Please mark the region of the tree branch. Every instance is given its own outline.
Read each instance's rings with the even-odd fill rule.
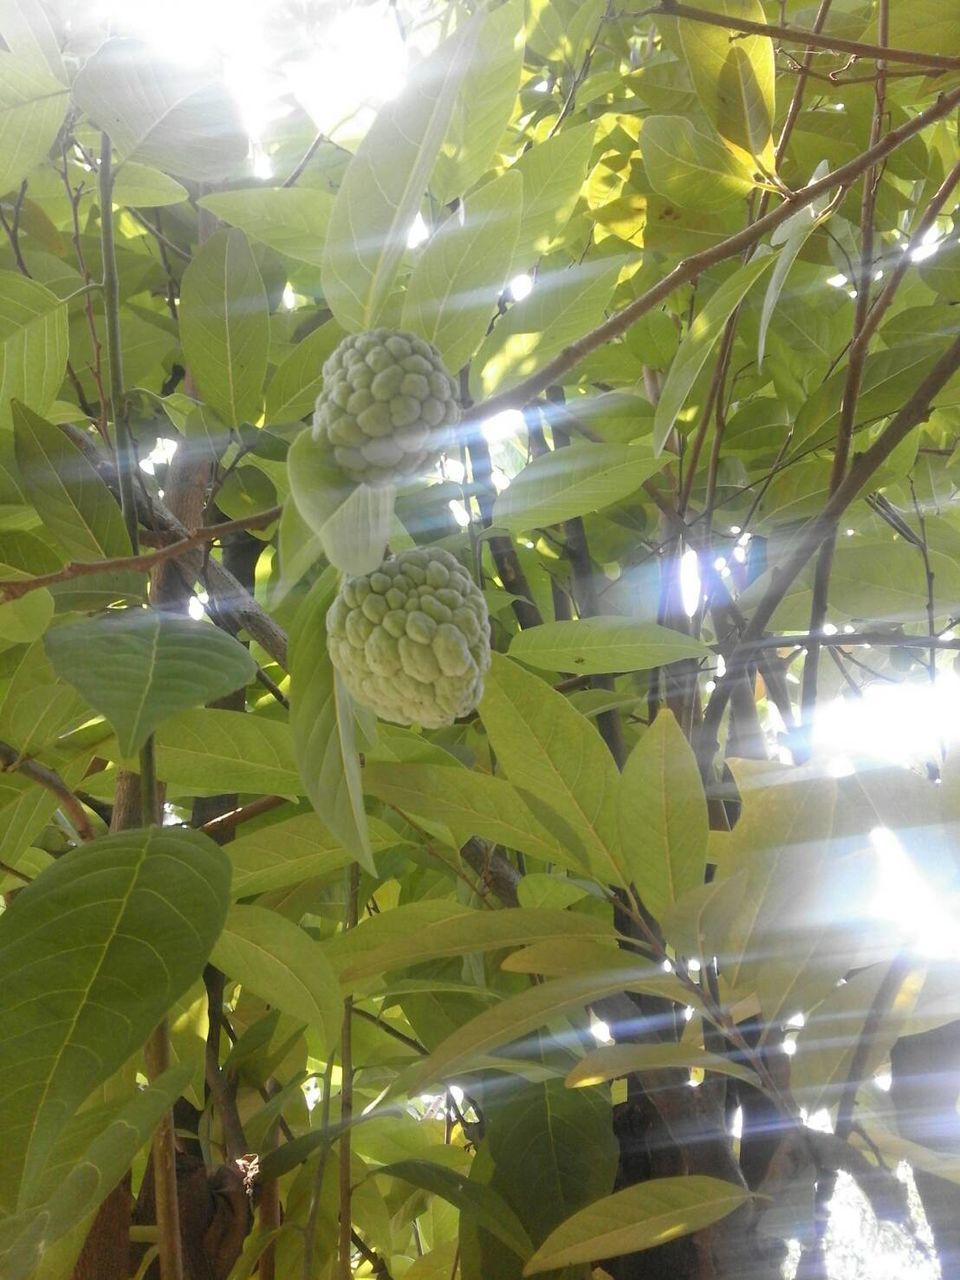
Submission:
[[[472,435],[480,421],[506,410],[521,407],[552,384],[562,382],[563,377],[596,349],[619,337],[655,306],[678,288],[690,282],[709,268],[738,255],[785,221],[800,209],[836,187],[848,185],[930,124],[944,117],[960,105],[960,87],[942,96],[929,108],[901,126],[889,132],[872,148],[786,199],[779,207],[716,245],[688,257],[646,292],[591,331],[566,347],[552,360],[508,391],[482,402],[462,426],[465,435]]]
[[[188,550],[238,531],[264,528],[279,518],[283,507],[277,506],[254,515],[196,529],[177,541],[151,552],[133,556],[82,562],[70,562],[57,571],[22,579],[0,579],[0,604],[17,599],[32,591],[83,576],[109,572],[132,571],[147,571],[160,563],[175,558]]]
[[[12,746],[5,742],[0,742],[0,768],[4,772],[18,772],[47,789],[56,797],[59,806],[64,812],[80,839],[84,841],[95,839],[95,834],[81,802],[56,771],[37,761],[23,756]]]
[[[810,30],[757,22],[681,4],[670,1],[659,8],[648,11],[651,15],[690,20],[742,33],[770,37],[832,52],[851,54],[856,57],[914,65],[925,71],[938,70],[960,70],[960,57],[941,55],[876,45]]]

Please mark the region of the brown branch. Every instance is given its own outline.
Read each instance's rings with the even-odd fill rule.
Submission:
[[[200,830],[212,837],[223,836],[240,825],[289,802],[286,797],[268,795],[259,798],[242,807],[233,810],[204,823]]]
[[[860,268],[857,283],[853,338],[849,353],[828,492],[831,496],[841,483],[846,471],[856,423],[856,412],[865,366],[868,343],[859,339],[865,326],[870,308],[874,250],[874,222],[877,190],[882,171],[872,167],[864,172],[860,214]],[[835,548],[835,534],[824,540],[819,552],[814,577],[810,617],[810,631],[815,635],[822,630],[827,613],[829,586]],[[803,672],[801,694],[802,722],[808,726],[815,711],[818,690],[819,648],[814,644],[808,650]],[[875,146],[879,139],[886,98],[885,68],[882,63],[878,68],[875,86],[875,102],[871,120],[870,147]],[[881,45],[886,45],[888,25],[888,0],[880,0],[878,15],[878,38]]]
[[[80,839],[86,842],[95,839],[95,833],[80,801],[56,771],[32,759],[24,757],[10,744],[0,741],[0,769],[4,772],[18,772],[47,789],[56,797],[59,807],[63,810]]]
[[[904,406],[891,420],[881,434],[863,453],[856,456],[845,478],[819,514],[806,522],[796,534],[791,552],[774,571],[771,582],[728,661],[725,675],[717,682],[705,712],[698,746],[703,769],[709,769],[718,748],[720,723],[735,682],[740,676],[753,648],[791,585],[825,538],[831,535],[841,514],[861,492],[869,479],[913,429],[930,415],[934,398],[960,366],[960,337],[944,353]]]
[[[815,31],[773,24],[762,23],[670,2],[649,12],[668,18],[681,18],[747,34],[765,36],[831,52],[852,54],[857,57],[914,65],[924,70],[960,70],[960,57],[941,55],[871,44]]]
[[[279,518],[282,508],[277,506],[254,515],[197,529],[175,542],[150,552],[134,556],[83,562],[70,562],[57,571],[22,579],[0,579],[0,603],[17,599],[31,591],[83,576],[109,572],[130,571],[147,571],[162,562],[173,559],[191,549],[237,531],[264,528]]]
[[[558,383],[590,353],[625,333],[630,327],[678,288],[689,283],[709,268],[738,255],[801,209],[834,188],[846,186],[932,123],[944,117],[960,105],[960,87],[943,95],[929,108],[901,126],[889,132],[872,148],[813,183],[790,195],[779,207],[721,242],[687,258],[638,298],[611,316],[599,326],[567,346],[552,360],[508,391],[492,397],[478,406],[463,426],[467,432],[481,420],[506,410],[521,407],[552,384]]]

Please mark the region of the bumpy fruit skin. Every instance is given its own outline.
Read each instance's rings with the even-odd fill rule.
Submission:
[[[389,558],[373,573],[345,579],[327,615],[328,643],[331,658],[352,696],[389,722],[435,728],[447,725],[476,708],[483,691],[483,677],[490,664],[489,619],[483,595],[453,555],[442,549],[417,548]]]
[[[344,338],[323,365],[323,390],[317,399],[313,419],[313,438],[331,445],[337,463],[353,480],[376,486],[409,479],[430,469],[447,446],[460,416],[452,381],[435,346],[411,333],[382,328]]]

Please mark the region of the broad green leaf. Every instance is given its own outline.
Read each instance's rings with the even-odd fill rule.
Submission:
[[[473,770],[428,764],[384,764],[368,763],[363,772],[363,785],[365,790],[398,810],[431,819],[449,827],[458,843],[464,843],[474,835],[582,873],[586,868],[577,855],[576,840],[565,842],[546,827],[540,813],[535,814],[522,796],[508,782]]]
[[[584,881],[577,881],[562,875],[529,871],[522,878],[517,888],[519,905],[526,908],[540,908],[563,909],[588,896],[590,889]]]
[[[555,811],[584,844],[591,872],[602,880],[626,886],[631,878],[622,856],[616,810],[619,779],[614,761],[593,724],[579,714],[562,695],[506,657],[494,654],[479,712],[499,766],[514,785]]]
[[[367,870],[373,871],[373,860],[363,801],[360,763],[355,742],[354,715],[351,701],[331,663],[326,643],[325,617],[334,595],[332,576],[325,573],[300,605],[291,631],[290,644],[291,711],[290,720],[294,751],[305,791],[323,823]]]
[[[31,591],[17,599],[0,604],[0,639],[14,644],[29,643],[42,636],[53,616],[54,602],[52,595],[46,588]],[[0,579],[25,579],[31,576],[0,561]]]
[[[616,673],[651,669],[685,659],[703,659],[711,656],[711,651],[703,643],[683,634],[652,623],[644,623],[618,617],[591,617],[568,622],[545,623],[518,633],[511,642],[510,655],[527,665],[551,672],[566,671],[584,674]]]
[[[784,246],[780,251],[766,291],[759,325],[757,367],[763,364],[767,331],[789,271],[806,241],[819,224],[822,215],[828,204],[828,197],[824,196],[799,210],[771,234],[771,244]],[[811,178],[811,183],[825,176],[828,166],[825,161],[817,167]]]
[[[708,834],[707,806],[695,755],[670,710],[662,710],[634,748],[621,776],[619,813],[622,847],[641,901],[657,921],[682,895],[703,883]]]
[[[294,756],[290,728],[286,722],[240,712],[198,706],[169,717],[158,727],[156,744],[159,775],[168,783],[190,794],[217,794],[225,792],[257,792],[295,797],[303,792]]]
[[[429,1161],[412,1159],[395,1162],[375,1169],[375,1175],[387,1175],[401,1179],[449,1202],[490,1232],[524,1260],[532,1254],[533,1247],[522,1224],[501,1196],[490,1188],[472,1180],[454,1170]]]
[[[278,424],[299,420],[312,412],[318,395],[322,387],[322,365],[345,335],[343,329],[331,319],[300,341],[278,365],[267,387],[265,401],[265,418],[268,424]]]
[[[300,928],[279,914],[258,906],[235,904],[229,910],[224,928],[213,950],[213,962],[231,978],[281,1011],[308,1025],[319,1037],[320,1056],[332,1049],[339,1039],[342,1008],[339,984],[319,944]]]
[[[622,967],[625,954],[613,941],[607,942],[594,939],[574,939],[561,942],[550,940],[535,942],[506,956],[499,967],[506,972],[538,974],[543,977],[566,977],[580,975],[588,971],[607,971]]]
[[[645,481],[662,469],[663,461],[651,455],[648,444],[615,444],[581,443],[544,454],[530,462],[498,497],[494,509],[494,524],[514,532],[523,532],[600,510],[635,493]]]
[[[704,112],[724,141],[744,152],[744,159],[753,158],[768,172],[772,172],[775,164],[772,129],[775,113],[775,59],[773,42],[769,37],[739,34],[734,40],[730,32],[720,27],[680,18],[677,23],[681,46],[689,72]],[[767,18],[760,0],[707,0],[706,10],[723,15],[765,23]]]
[[[400,1075],[391,1090],[393,1094],[417,1095],[429,1084],[450,1079],[470,1068],[480,1056],[502,1047],[553,1020],[602,997],[627,990],[662,996],[672,996],[675,978],[652,964],[645,970],[625,963],[621,969],[590,973],[545,982],[503,1000],[460,1027],[448,1037],[426,1058],[414,1064]]]
[[[745,199],[754,188],[751,173],[719,139],[699,131],[691,120],[683,116],[655,115],[644,120],[640,141],[646,175],[652,188],[660,195],[682,207],[707,212],[720,212]]]
[[[157,169],[134,162],[127,162],[119,168],[113,188],[114,205],[121,206],[148,207],[162,207],[180,203],[188,198],[188,192],[179,182]]]
[[[539,274],[535,287],[528,297],[517,303],[500,319],[478,353],[476,361],[483,395],[505,390],[530,374],[603,319],[624,263],[622,259],[596,258]]]
[[[337,507],[323,525],[320,535],[325,553],[331,564],[346,574],[357,575],[370,573],[377,569],[385,558],[393,520],[396,489],[391,485],[373,486],[363,483],[354,487],[343,502]]]
[[[313,813],[302,813],[297,816],[260,829],[233,841],[225,847],[233,869],[232,888],[234,898],[241,898],[296,884],[302,881],[331,876],[349,865],[354,856],[323,825]],[[368,823],[373,853],[378,853],[402,846],[404,839],[379,819],[371,818]]]
[[[109,132],[111,141],[124,160],[132,160],[179,176],[203,182],[215,181],[237,170],[247,156],[248,142],[236,102],[222,82],[193,67],[162,60],[146,42],[124,37],[115,37],[107,40],[85,63],[73,82],[73,100],[95,125]]]
[[[55,141],[69,104],[67,81],[56,40],[43,5],[36,0],[4,0],[0,5],[0,196],[17,187],[22,179],[44,160]]]
[[[244,421],[257,421],[261,411],[261,396],[267,365],[270,326],[266,295],[260,274],[244,232],[234,229],[218,231],[200,247],[183,276],[179,312],[180,331],[184,355],[201,395],[228,426],[237,426]]]
[[[115,1187],[189,1081],[189,1070],[182,1065],[169,1069],[118,1108],[108,1107],[81,1114],[68,1124],[62,1136],[69,1141],[78,1122],[86,1129],[106,1111],[105,1124],[82,1149],[69,1150],[67,1142],[61,1141],[42,1180],[47,1199],[0,1223],[0,1267],[6,1280],[27,1280],[45,1272],[55,1254],[52,1246],[93,1214]]]
[[[17,273],[0,271],[0,429],[9,429],[12,422],[12,401],[18,400],[30,405],[34,412],[43,414],[54,402],[64,374],[68,350],[67,306],[53,293],[42,285]]]
[[[484,1138],[494,1167],[488,1185],[505,1199],[523,1223],[533,1242],[540,1243],[572,1213],[611,1191],[615,1181],[619,1149],[613,1130],[611,1100],[607,1090],[570,1091],[558,1078],[535,1083],[516,1079],[504,1082],[494,1082],[489,1094],[484,1093]],[[521,1266],[511,1267],[480,1233],[478,1243],[485,1275],[520,1280]],[[465,1260],[469,1258],[469,1248],[461,1221],[461,1240],[465,1247]],[[498,1091],[497,1083],[507,1086]]]
[[[19,402],[14,402],[13,414],[16,455],[26,494],[42,519],[44,528],[56,538],[65,552],[74,560],[89,561],[131,555],[130,541],[118,503],[85,454],[60,430]]]
[[[86,717],[85,705],[79,694],[73,694],[58,676],[48,658],[42,641],[38,640],[21,651],[2,693],[0,705],[0,739],[15,745],[24,755],[36,755],[63,731]]]
[[[299,434],[287,453],[287,471],[292,497],[303,520],[320,538],[326,556],[335,567],[349,574],[369,573],[378,567],[385,556],[393,515],[395,491],[392,486],[373,487],[365,484],[357,485],[342,473],[328,449],[314,441],[308,428]]]
[[[741,267],[718,287],[694,319],[672,363],[655,411],[653,445],[655,452],[660,454],[695,381],[714,348],[729,317],[763,273],[773,264],[773,255],[755,258]]]
[[[581,1087],[604,1083],[629,1075],[646,1072],[657,1073],[680,1069],[690,1069],[710,1071],[736,1078],[759,1088],[759,1080],[755,1073],[745,1065],[726,1057],[682,1044],[663,1043],[659,1044],[622,1044],[602,1046],[588,1053],[566,1076],[566,1084],[570,1087]]]
[[[791,1089],[810,1114],[824,1107],[833,1113],[840,1100],[880,987],[887,977],[890,964],[876,964],[848,977],[843,985],[835,987],[808,1017],[797,1037],[795,1054],[791,1062]],[[906,1028],[905,1021],[914,1008],[922,981],[920,966],[906,975],[877,1025],[871,1029],[860,1080],[867,1082],[889,1057],[890,1049]]]
[[[448,217],[426,245],[409,281],[405,295],[402,324],[437,345],[446,367],[455,372],[464,366],[479,346],[496,311],[498,298],[508,280],[517,237],[522,203],[522,179],[510,169],[498,179],[464,197],[457,212]]]
[[[379,916],[350,933],[350,942],[356,945],[340,949],[344,962],[340,972],[341,980],[347,982],[438,958],[522,946],[537,940],[554,938],[613,937],[609,922],[585,915],[558,910],[511,908],[495,911],[465,908],[448,918],[411,930],[406,937],[394,937],[379,945],[371,944],[370,934],[376,935]],[[387,914],[391,930],[399,926],[404,907],[400,906]],[[356,952],[354,959],[350,959],[351,950]]]
[[[9,1210],[26,1205],[64,1125],[95,1086],[106,1080],[144,1040],[152,1028],[199,975],[223,923],[229,896],[229,865],[222,851],[202,834],[180,830],[156,829],[115,834],[79,847],[59,858],[9,904],[0,922],[0,1010],[5,1033],[0,1048],[0,1079],[5,1104],[0,1119],[6,1156],[0,1171],[0,1202]]]
[[[515,266],[521,270],[531,266],[544,254],[559,244],[581,193],[581,188],[591,156],[596,129],[594,123],[563,129],[554,136],[530,148],[513,166],[522,175],[524,199],[522,221],[515,254]]]
[[[632,1186],[596,1202],[568,1219],[549,1236],[525,1266],[525,1276],[634,1252],[655,1246],[702,1229],[735,1211],[751,1198],[751,1193],[743,1188],[716,1178],[699,1175],[687,1175],[668,1178],[658,1178]]]
[[[234,638],[207,624],[153,610],[130,609],[54,629],[45,638],[46,651],[58,674],[81,693],[95,710],[106,716],[116,731],[121,752],[128,756],[137,751],[162,721],[176,712],[221,697],[246,685],[255,676],[256,666],[248,651]]]
[[[483,16],[469,61],[465,67],[447,131],[429,183],[431,193],[440,203],[447,204],[470,189],[487,172],[511,119],[521,79],[524,49],[523,32],[524,6],[522,0],[509,0]]]
[[[274,609],[282,602],[310,570],[319,564],[324,555],[322,539],[303,519],[295,502],[291,500],[284,503],[277,531],[277,549],[279,561],[279,575],[273,584],[270,599]]]
[[[333,197],[329,192],[314,188],[256,187],[206,195],[198,203],[224,221],[241,230],[251,237],[288,256],[317,266],[321,265],[325,239],[333,205]]]
[[[335,200],[323,256],[322,281],[325,300],[337,321],[351,333],[374,328],[389,294],[449,122],[458,90],[478,33],[477,21],[466,23],[432,55],[417,66],[401,96],[382,107],[349,166]]]
[[[933,257],[921,263],[918,269],[920,276],[931,289],[952,304],[960,303],[960,241],[955,241],[942,246]]]

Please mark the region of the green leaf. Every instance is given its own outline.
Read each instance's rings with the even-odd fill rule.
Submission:
[[[581,193],[581,188],[591,156],[596,129],[594,123],[563,129],[554,136],[534,146],[521,156],[513,167],[523,178],[523,214],[515,255],[515,266],[521,270],[533,265],[537,259],[559,245]]]
[[[272,1005],[311,1028],[319,1038],[318,1054],[322,1057],[334,1048],[339,1038],[343,1008],[337,979],[320,946],[301,929],[277,913],[258,906],[235,904],[229,910],[224,928],[213,951],[212,961],[231,978]]]
[[[38,0],[3,0],[0,4],[0,196],[13,190],[47,155],[55,141],[69,104],[67,81],[56,40],[43,6]]]
[[[510,308],[498,322],[478,353],[477,362],[483,396],[505,390],[530,374],[602,320],[625,262],[621,259],[595,258],[574,265],[541,273],[532,294]]]
[[[291,723],[294,751],[305,791],[323,823],[368,871],[374,869],[363,799],[359,757],[355,743],[353,711],[350,699],[331,663],[327,648],[325,618],[334,594],[332,577],[324,574],[301,604],[290,633]]]
[[[345,959],[339,974],[345,983],[438,958],[522,946],[537,940],[556,938],[613,937],[609,922],[584,915],[560,910],[511,908],[495,911],[464,908],[447,918],[406,931],[402,929],[403,905],[365,923],[349,933],[349,943],[338,952]],[[378,946],[375,941],[381,920],[389,923],[389,931],[399,930],[407,936],[392,937]],[[359,953],[350,959],[351,951]]]
[[[325,299],[335,318],[349,331],[363,331],[375,327],[389,294],[449,122],[460,83],[477,37],[478,25],[476,21],[466,23],[432,55],[417,66],[402,96],[382,107],[349,166],[335,200],[323,256],[322,282]]]
[[[325,240],[334,202],[330,192],[315,188],[279,188],[257,187],[206,195],[198,203],[224,221],[241,230],[254,239],[292,258],[317,266],[321,265]]]
[[[686,1175],[655,1179],[629,1187],[594,1203],[571,1217],[552,1233],[525,1266],[524,1276],[647,1249],[702,1229],[738,1209],[752,1197],[749,1191],[720,1179],[699,1175]]]
[[[566,843],[547,828],[514,787],[501,779],[453,765],[368,763],[363,772],[363,786],[366,791],[401,811],[437,821],[449,827],[458,843],[462,844],[474,835],[561,865],[578,872],[586,870],[582,862],[576,859],[575,841]]]
[[[565,671],[586,674],[616,673],[651,669],[685,659],[703,659],[712,655],[705,644],[681,633],[650,623],[644,623],[617,617],[590,617],[572,621],[545,623],[518,633],[510,643],[510,656],[528,665],[551,672]]]
[[[297,816],[260,829],[233,841],[225,847],[233,869],[232,885],[234,898],[241,898],[296,884],[302,881],[329,877],[353,862],[353,854],[328,831],[313,813],[302,813]],[[371,818],[368,822],[373,853],[385,852],[403,844],[403,838],[380,820]]]
[[[12,422],[12,400],[27,402],[35,412],[42,414],[53,404],[63,378],[68,352],[68,331],[67,308],[54,293],[35,281],[13,272],[0,272],[0,429],[9,429]]]
[[[123,36],[109,39],[86,61],[73,82],[73,100],[94,124],[110,133],[111,141],[124,160],[130,160],[190,179],[208,183],[227,176],[238,168],[246,158],[248,142],[236,102],[223,83],[203,71],[161,59],[147,43]]]
[[[173,205],[188,199],[188,192],[181,184],[158,169],[134,162],[126,162],[118,170],[113,189],[113,200],[115,205],[151,208]]]
[[[744,152],[744,159],[753,158],[769,173],[775,168],[775,158],[771,131],[775,115],[775,57],[772,39],[757,35],[739,35],[733,40],[731,32],[720,27],[680,18],[677,23],[682,51],[703,110],[724,141]],[[760,0],[707,0],[707,11],[764,24],[767,18]]]
[[[42,636],[53,616],[54,610],[53,595],[46,589],[41,587],[15,599],[0,604],[0,639],[16,644],[32,642]],[[28,579],[31,575],[0,562],[0,579]]]
[[[503,1198],[490,1188],[471,1180],[461,1173],[426,1160],[401,1160],[375,1169],[373,1173],[399,1178],[447,1201],[488,1231],[524,1260],[532,1254],[533,1247],[522,1224]]]
[[[457,212],[448,217],[426,245],[408,283],[404,301],[402,324],[437,345],[446,366],[455,372],[464,366],[479,346],[496,311],[498,298],[508,280],[517,237],[522,203],[522,179],[510,169],[498,179],[463,198]]]
[[[230,792],[256,792],[296,797],[303,793],[294,755],[290,729],[287,722],[241,712],[199,706],[169,717],[158,728],[156,740],[158,774],[166,781],[191,795]]]
[[[463,73],[448,129],[429,184],[432,195],[442,204],[447,204],[470,189],[487,172],[510,122],[519,88],[523,65],[524,43],[523,39],[524,9],[523,0],[509,0],[483,16],[473,50]]]
[[[0,1048],[0,1077],[5,1103],[0,1118],[6,1157],[0,1170],[0,1202],[9,1210],[26,1205],[64,1125],[95,1086],[106,1080],[144,1040],[156,1023],[199,975],[223,923],[229,896],[229,865],[222,851],[202,834],[180,830],[156,829],[119,833],[93,841],[62,856],[13,899],[0,921],[0,1013],[5,1031]]]
[[[6,1280],[29,1280],[56,1255],[51,1247],[95,1212],[120,1180],[189,1081],[189,1070],[182,1065],[169,1069],[119,1107],[109,1106],[82,1113],[69,1121],[42,1180],[48,1199],[0,1223],[0,1267]],[[103,1124],[89,1143],[78,1149],[69,1142],[78,1129],[89,1132],[92,1122]]]
[[[659,996],[670,995],[673,991],[673,976],[652,964],[645,969],[625,963],[622,968],[585,974],[544,982],[506,999],[484,1011],[449,1035],[428,1057],[414,1064],[400,1075],[391,1090],[393,1094],[417,1095],[429,1084],[452,1078],[470,1068],[479,1057],[501,1047],[579,1007],[624,990],[643,992]]]
[[[288,451],[287,471],[292,497],[303,520],[320,538],[324,551],[333,566],[349,574],[369,573],[378,567],[385,557],[394,509],[395,489],[391,486],[374,487],[364,484],[357,485],[340,470],[328,449],[313,440],[308,428],[299,434]]]
[[[496,526],[519,532],[560,523],[565,520],[600,510],[635,493],[645,481],[662,469],[663,462],[651,455],[648,444],[605,444],[583,443],[552,451],[534,459],[516,476],[496,500],[493,521]]]
[[[655,412],[653,439],[654,452],[661,452],[696,379],[714,348],[729,317],[759,278],[773,264],[772,256],[756,257],[741,267],[718,287],[694,319],[672,363]]]
[[[942,246],[933,257],[921,263],[918,269],[921,279],[932,289],[951,304],[960,303],[960,241],[955,240],[951,243]]]
[[[631,753],[621,777],[619,812],[622,848],[644,906],[657,921],[685,892],[703,883],[708,834],[707,806],[695,755],[670,710],[662,710]]]
[[[766,291],[761,315],[758,339],[758,368],[763,364],[767,331],[786,279],[793,264],[806,241],[819,224],[822,216],[829,203],[829,196],[823,196],[818,200],[806,205],[772,232],[770,244],[783,246],[779,254]],[[826,162],[822,162],[812,174],[811,183],[825,176],[828,169]]]
[[[243,231],[233,229],[219,231],[201,245],[183,276],[179,312],[180,330],[184,355],[201,395],[228,426],[237,426],[244,421],[257,421],[261,410],[261,394],[267,367],[270,325],[266,295],[256,262]]]
[[[590,869],[600,880],[626,885],[630,876],[621,852],[617,814],[618,774],[612,757],[593,724],[578,713],[562,695],[506,657],[494,654],[479,712],[498,763],[512,783],[556,812],[584,844]]]
[[[604,1083],[636,1073],[659,1073],[681,1069],[693,1069],[714,1072],[739,1079],[756,1087],[761,1087],[756,1073],[746,1066],[729,1058],[683,1044],[664,1043],[660,1044],[620,1044],[603,1046],[588,1053],[566,1076],[567,1087],[581,1087]]]
[[[647,117],[643,124],[640,141],[646,175],[651,187],[660,195],[680,206],[706,212],[720,212],[745,199],[755,187],[750,172],[716,137],[699,131],[691,120],[683,116],[657,115]]]
[[[14,435],[17,461],[26,493],[43,521],[45,529],[53,535],[72,559],[86,561],[131,555],[131,545],[120,508],[104,482],[82,451],[60,430],[16,400],[13,405]]]
[[[95,710],[107,717],[117,733],[121,753],[128,756],[137,751],[161,722],[176,712],[222,696],[246,685],[255,676],[256,664],[242,644],[213,626],[153,610],[127,609],[118,614],[107,615],[57,628],[45,637],[46,652],[58,674],[81,693]]]
[[[313,411],[316,399],[322,387],[322,365],[345,335],[343,329],[333,319],[314,331],[297,344],[277,367],[267,387],[264,417],[269,424],[277,424],[299,420]]]

